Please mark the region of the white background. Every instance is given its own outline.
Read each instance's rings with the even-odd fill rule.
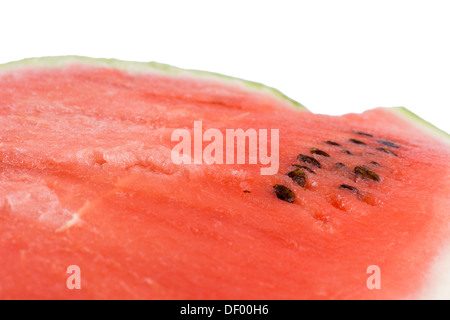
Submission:
[[[212,71],[263,83],[276,88],[316,113],[340,114],[350,112],[359,112],[378,106],[404,106],[443,130],[450,132],[450,1],[429,0],[423,1],[380,0],[374,1],[361,0],[257,1],[242,0],[210,1],[94,1],[14,1],[0,1],[0,64],[29,57],[56,55],[79,55],[140,61],[156,61],[181,67]]]

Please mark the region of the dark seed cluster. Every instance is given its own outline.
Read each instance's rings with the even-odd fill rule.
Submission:
[[[308,174],[316,174],[316,172],[306,165],[314,166],[319,169],[323,169],[321,163],[314,156],[319,156],[329,158],[333,157],[328,153],[316,147],[311,147],[310,152],[313,156],[309,156],[301,153],[297,156],[297,160],[302,161],[305,165],[299,164],[292,164],[297,169],[290,171],[286,174],[293,182],[302,187],[306,186]],[[364,165],[355,166],[353,170],[349,169],[343,162],[335,162],[335,169],[344,169],[350,174],[355,175],[365,180],[379,182],[381,181],[380,176],[372,169]],[[294,202],[295,198],[294,192],[285,186],[278,184],[272,186],[277,197],[282,200],[290,203]],[[384,139],[380,139],[375,142],[384,146],[382,147],[375,147],[375,150],[397,157],[399,155],[386,147],[400,149],[400,146],[395,142]],[[367,142],[352,138],[347,140],[354,144],[369,148],[373,140]],[[356,187],[343,183],[337,188],[349,190],[355,193],[360,197],[360,191]],[[375,138],[372,134],[359,131],[353,131],[353,133],[370,140],[369,138]],[[331,140],[327,140],[323,142],[330,146],[341,148],[343,144]],[[352,152],[346,149],[341,149],[341,153],[354,156]],[[369,162],[372,166],[383,167],[378,162],[374,161]],[[364,152],[360,155],[375,155],[374,153],[368,152]]]

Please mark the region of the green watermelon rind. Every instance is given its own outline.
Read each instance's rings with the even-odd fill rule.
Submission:
[[[404,107],[391,107],[387,109],[393,113],[398,116],[410,123],[411,123],[416,127],[427,133],[433,137],[447,144],[450,144],[450,135],[444,131],[436,127],[423,119]]]
[[[130,73],[137,73],[158,72],[173,76],[181,76],[186,75],[219,80],[232,84],[242,85],[247,89],[263,92],[267,93],[284,102],[288,102],[289,105],[295,109],[302,111],[308,111],[307,108],[298,102],[288,97],[276,89],[257,82],[250,81],[217,73],[191,69],[184,69],[156,62],[138,62],[115,59],[95,58],[71,55],[69,56],[54,56],[34,58],[29,58],[0,65],[0,70],[8,70],[26,67],[41,67],[48,68],[61,67],[73,63],[82,63],[96,66],[113,68],[126,71]]]
[[[96,66],[113,68],[126,71],[130,73],[137,73],[158,72],[172,76],[191,76],[222,81],[228,83],[241,85],[248,89],[267,93],[284,102],[299,111],[309,111],[302,104],[288,97],[276,89],[257,82],[250,81],[217,73],[205,71],[189,69],[184,69],[165,64],[154,62],[138,62],[115,59],[95,58],[80,56],[71,55],[67,56],[53,56],[33,58],[29,58],[4,64],[0,64],[0,71],[5,70],[12,70],[20,68],[32,67],[55,68],[64,66],[73,63],[82,63]],[[386,109],[426,132],[432,136],[446,143],[450,143],[450,136],[445,132],[439,129],[410,111],[403,107],[392,107]]]

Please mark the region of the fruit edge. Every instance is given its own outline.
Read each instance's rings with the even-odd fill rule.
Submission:
[[[288,97],[276,89],[257,82],[250,81],[217,73],[199,70],[189,69],[184,69],[169,65],[156,62],[138,62],[115,59],[98,58],[94,58],[83,56],[70,55],[66,56],[52,56],[32,58],[28,58],[3,64],[0,64],[0,71],[4,71],[27,67],[55,68],[74,63],[80,63],[89,64],[95,66],[113,68],[126,71],[130,73],[138,73],[159,72],[171,76],[181,76],[185,75],[209,79],[213,79],[223,81],[230,84],[235,84],[242,85],[246,88],[252,90],[267,93],[284,102],[288,102],[291,107],[300,111],[309,111],[302,104]]]

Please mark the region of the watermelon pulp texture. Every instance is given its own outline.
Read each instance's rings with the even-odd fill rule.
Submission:
[[[68,57],[24,61],[4,66],[0,74],[0,257],[0,298],[167,299],[386,299],[436,297],[449,297],[449,288],[440,286],[441,257],[449,243],[449,166],[450,154],[446,137],[430,134],[399,109],[379,108],[362,113],[339,116],[315,115],[270,88],[205,73],[192,72],[143,64]],[[196,120],[202,120],[203,129],[279,129],[279,172],[275,175],[260,175],[260,164],[207,164],[176,165],[171,161],[172,131],[181,128],[191,130]],[[68,290],[66,269],[75,264],[81,269],[81,289]],[[367,269],[372,265],[379,266],[381,289],[369,290]],[[272,187],[278,184],[288,187],[296,195],[293,204],[280,200]],[[380,181],[375,181],[353,169],[361,165],[378,175]],[[301,187],[287,173],[300,169],[306,183]],[[301,160],[300,153],[320,161],[321,168]],[[326,152],[330,157],[311,152],[313,147]]]

